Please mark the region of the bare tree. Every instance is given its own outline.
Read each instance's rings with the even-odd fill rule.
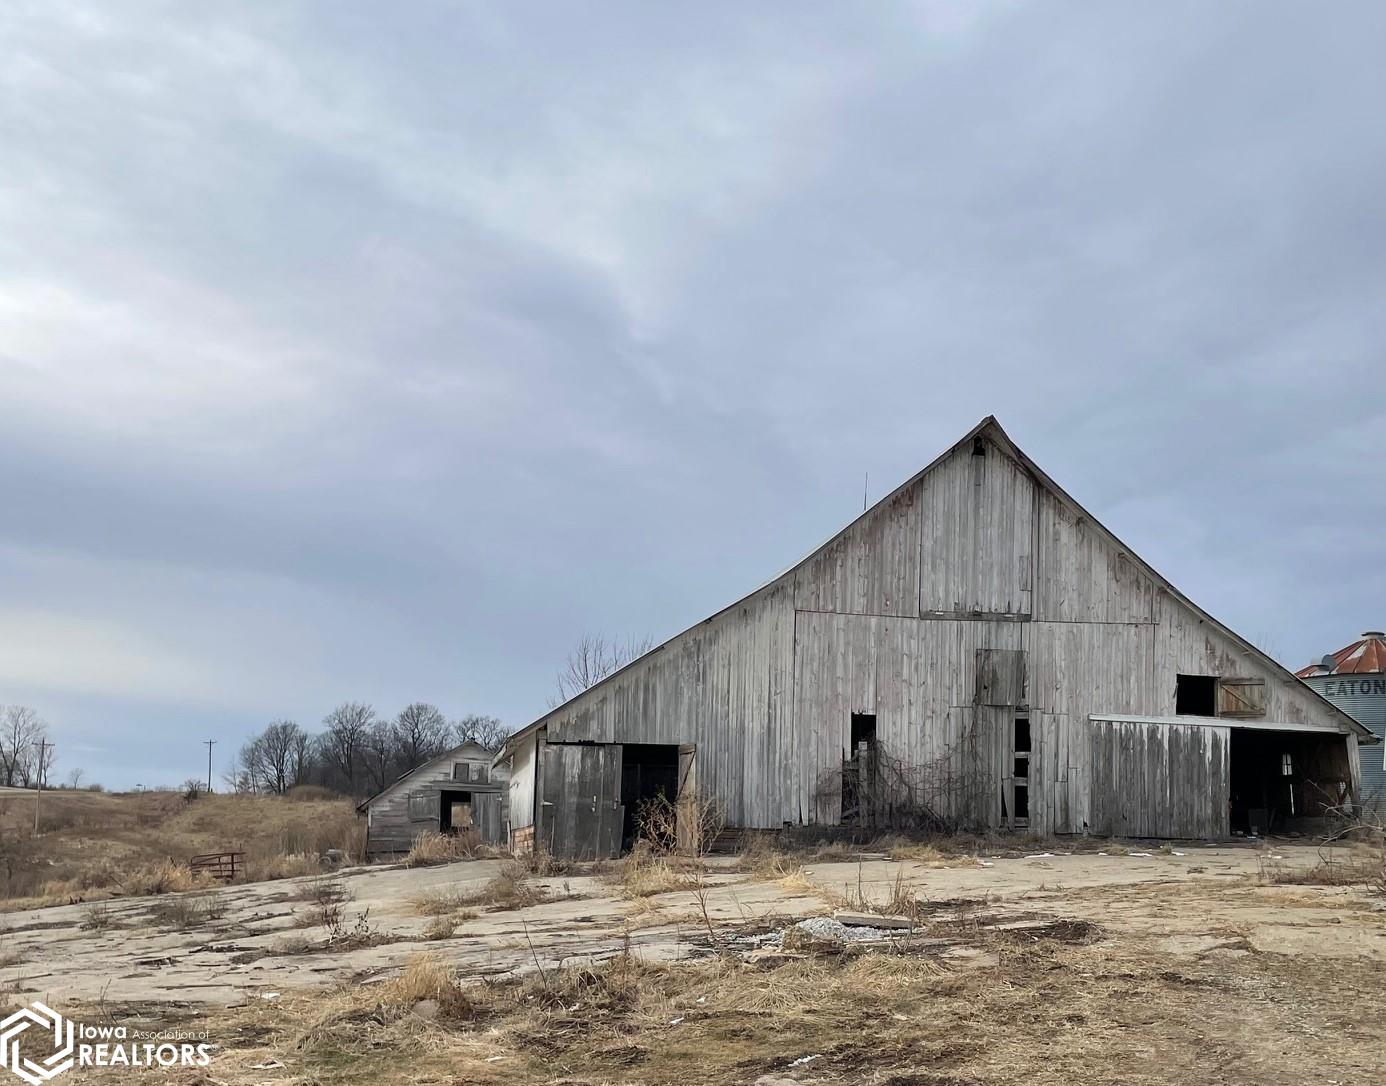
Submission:
[[[68,787],[74,790],[79,788],[85,775],[85,770],[75,767],[67,773],[67,779]]]
[[[355,793],[358,776],[361,770],[362,741],[376,718],[373,707],[368,704],[348,702],[338,706],[324,720],[326,730],[320,738],[320,748],[327,763],[342,776],[349,792]]]
[[[297,782],[304,736],[303,732],[294,721],[278,720],[271,723],[252,744],[253,752],[257,762],[254,776],[258,776],[262,790],[282,795]]]
[[[654,647],[654,642],[649,638],[630,639],[624,643],[609,641],[602,635],[583,634],[576,647],[568,654],[564,667],[556,677],[557,695],[551,702],[551,707],[555,707],[594,685]]]
[[[7,786],[28,786],[35,781],[40,741],[47,738],[47,726],[35,710],[26,706],[12,705],[5,707],[0,717],[0,772]]]
[[[394,760],[394,742],[392,728],[387,721],[377,719],[365,733],[361,742],[361,764],[367,781],[373,792],[382,791],[391,780]]]
[[[402,773],[410,770],[447,749],[449,738],[449,727],[443,714],[432,704],[415,702],[405,707],[396,718],[392,728],[397,757]]]
[[[452,727],[457,742],[462,743],[473,741],[490,750],[497,750],[514,729],[493,715],[469,714],[454,722]]]

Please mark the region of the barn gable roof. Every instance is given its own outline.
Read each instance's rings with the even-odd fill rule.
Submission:
[[[701,626],[746,603],[808,564],[908,491],[959,450],[973,444],[979,438],[989,441],[1018,463],[1047,491],[1088,523],[1146,573],[1154,583],[1288,684],[1293,684],[1312,695],[1330,715],[1337,717],[1345,730],[1355,733],[1363,744],[1381,741],[1369,729],[1326,699],[1273,658],[1208,614],[1150,566],[1056,483],[1014,443],[995,417],[989,415],[907,480],[875,503],[810,553],[751,592],[629,662],[594,685],[581,691],[507,738],[495,754],[495,761],[503,759],[517,741],[531,734],[555,716],[568,710],[574,702],[600,689]]]

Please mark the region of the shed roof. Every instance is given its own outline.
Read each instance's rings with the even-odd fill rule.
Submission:
[[[1343,674],[1366,674],[1386,672],[1386,631],[1365,631],[1360,638],[1342,649],[1325,657],[1323,661],[1308,666],[1296,672],[1298,677],[1305,678]],[[1331,657],[1332,667],[1325,666]]]

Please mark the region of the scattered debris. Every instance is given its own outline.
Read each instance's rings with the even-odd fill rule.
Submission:
[[[908,917],[844,911],[839,911],[832,914],[832,919],[847,927],[864,927],[882,929],[912,929],[918,926],[916,922]]]

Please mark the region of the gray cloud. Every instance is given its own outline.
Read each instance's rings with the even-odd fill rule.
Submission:
[[[0,700],[35,703],[91,774],[118,785],[193,773],[205,733],[226,744],[280,714],[312,723],[340,698],[395,706],[418,697],[523,723],[542,708],[564,650],[584,629],[665,636],[707,615],[808,551],[859,509],[864,473],[878,497],[991,412],[1048,471],[1159,569],[1220,617],[1296,664],[1336,647],[1386,613],[1376,551],[1386,515],[1379,479],[1386,233],[1375,193],[1386,157],[1377,6],[1160,6],[903,5],[866,11],[825,4],[668,12],[655,6],[255,5],[183,13],[158,4],[34,4],[0,12],[0,456],[0,649],[11,648]]]

